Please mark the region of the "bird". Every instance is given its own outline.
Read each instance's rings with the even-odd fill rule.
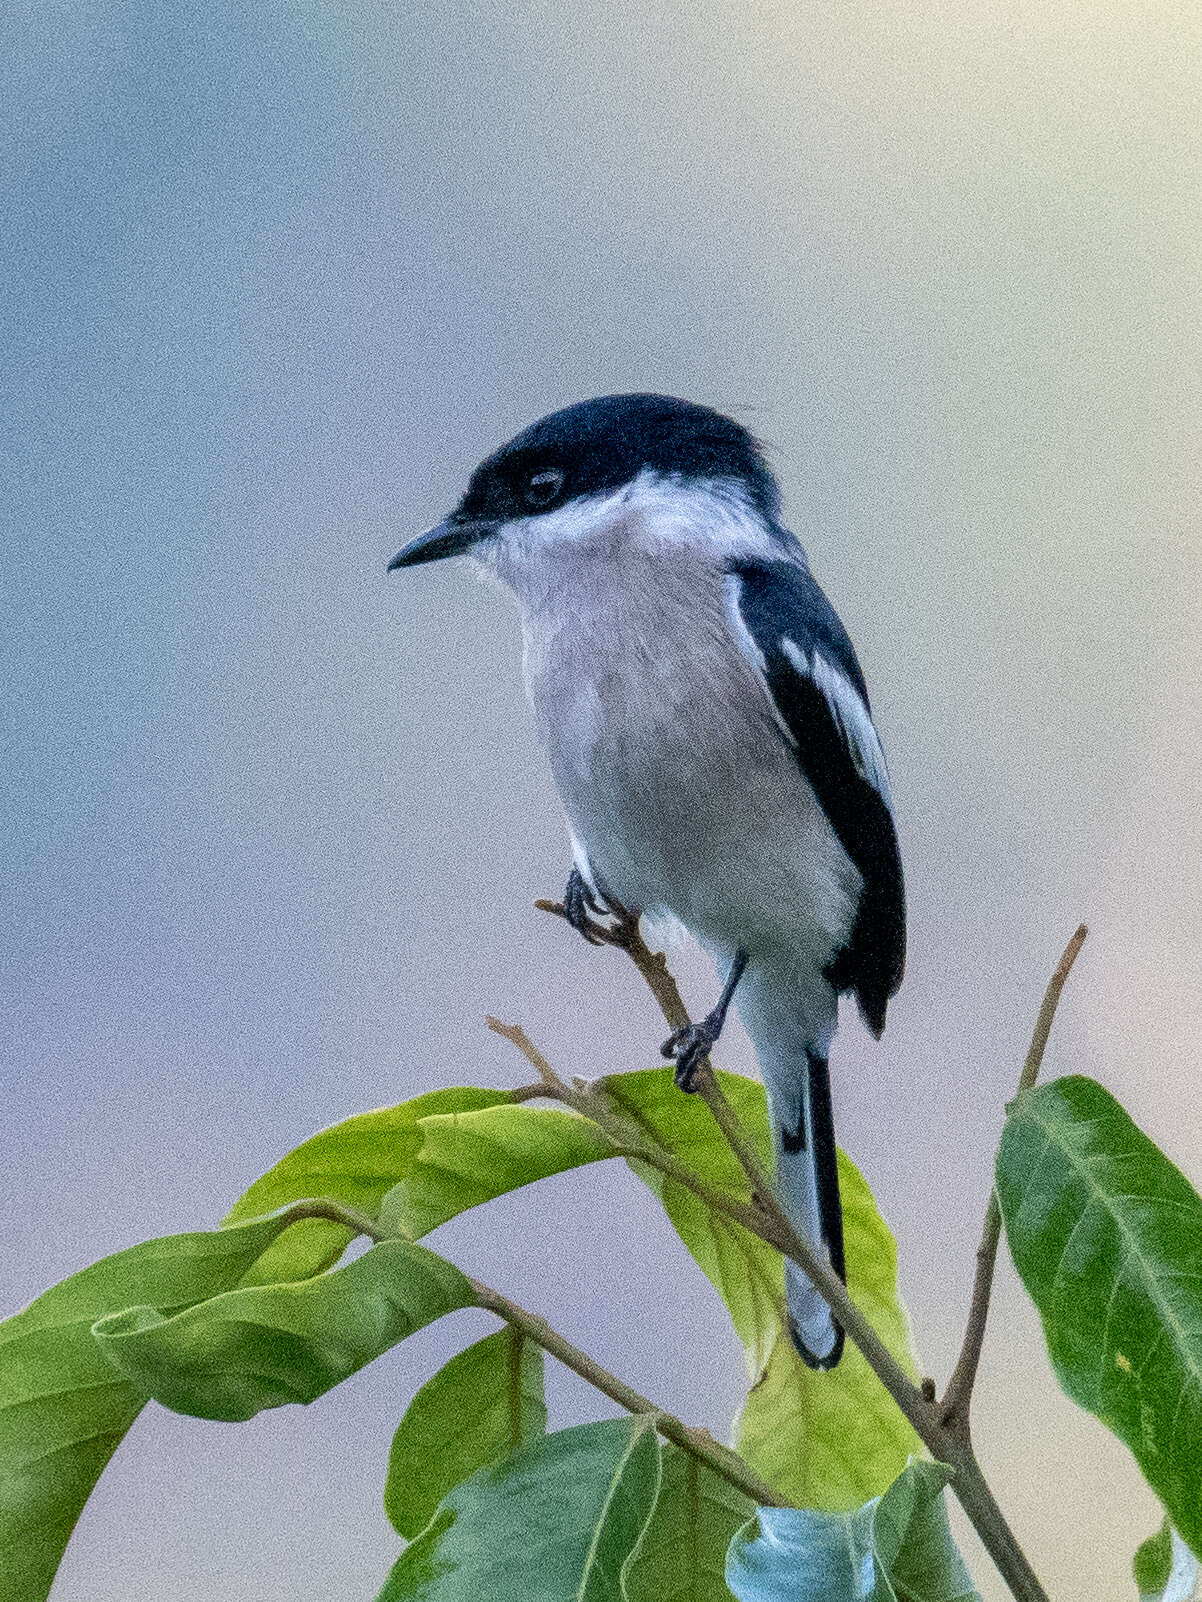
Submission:
[[[674,920],[710,954],[724,980],[712,1011],[664,1042],[681,1088],[687,1091],[720,1036],[733,1000],[751,1040],[767,1093],[778,1197],[792,1225],[847,1282],[829,1061],[841,995],[853,997],[870,1032],[879,1039],[905,967],[905,891],[888,771],[858,659],[839,617],[813,576],[801,541],[781,523],[781,493],[762,446],[741,423],[707,406],[667,395],[631,392],[585,400],[543,416],[482,460],[452,512],[392,558],[390,570],[466,555],[515,594],[521,610],[526,688],[568,823],[572,862],[562,905],[569,920],[587,937],[603,914]],[[834,1368],[843,1353],[844,1331],[802,1268],[785,1260],[785,1302],[789,1332],[803,1361],[816,1371]]]

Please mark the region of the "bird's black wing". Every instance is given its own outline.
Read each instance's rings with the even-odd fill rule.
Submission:
[[[905,957],[905,904],[903,878],[884,754],[872,721],[867,689],[851,643],[831,603],[801,562],[768,560],[733,564],[728,580],[732,617],[742,647],[763,682],[777,720],[838,839],[864,881],[853,934],[831,968],[836,990],[854,992],[867,1025],[878,1037],[884,1027],[887,1003],[901,983]]]

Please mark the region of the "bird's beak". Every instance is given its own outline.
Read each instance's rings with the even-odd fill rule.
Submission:
[[[462,554],[492,531],[488,525],[464,519],[457,519],[453,514],[410,542],[387,564],[389,571]]]

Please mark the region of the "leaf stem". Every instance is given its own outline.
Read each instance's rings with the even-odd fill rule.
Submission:
[[[968,1436],[971,1399],[983,1345],[1001,1229],[1001,1216],[995,1188],[991,1188],[981,1239],[976,1253],[976,1269],[965,1333],[961,1350],[941,1403],[941,1422],[948,1428],[961,1430]],[[1018,1094],[1031,1088],[1038,1076],[1060,997],[1073,965],[1087,937],[1087,927],[1083,922],[1072,935],[1047,985],[1019,1081]]]
[[[322,1219],[344,1225],[355,1234],[361,1234],[379,1242],[389,1237],[382,1233],[374,1218],[352,1206],[326,1197],[301,1199],[281,1207],[275,1215],[286,1225],[309,1219]]]

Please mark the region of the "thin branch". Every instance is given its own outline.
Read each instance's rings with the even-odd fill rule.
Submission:
[[[621,919],[615,927],[613,943],[626,952],[651,991],[672,1031],[687,1027],[691,1019],[676,981],[668,966],[665,952],[653,952],[642,939],[637,920]]]
[[[512,1043],[544,1075],[541,1095],[558,1101],[587,1117],[610,1137],[615,1155],[644,1161],[697,1195],[709,1208],[722,1212],[755,1233],[763,1234],[766,1224],[763,1209],[738,1197],[711,1189],[692,1170],[654,1142],[633,1120],[617,1109],[605,1093],[605,1081],[574,1080],[570,1085],[557,1075],[520,1025],[508,1024],[488,1016],[487,1027]],[[763,1236],[781,1250],[779,1239]]]
[[[1082,922],[1071,937],[1049,982],[1038,1014],[1031,1042],[1017,1088],[1020,1094],[1033,1086],[1039,1072],[1061,994],[1077,957],[1087,937],[1088,927]]]
[[[977,1250],[974,1282],[963,1344],[941,1405],[941,1422],[949,1428],[962,1430],[967,1437],[972,1393],[982,1351],[1001,1230],[1001,1213],[995,1189],[991,1189],[980,1243]],[[1019,1081],[1018,1094],[1031,1088],[1038,1076],[1061,994],[1087,935],[1087,925],[1081,924],[1071,937],[1047,985]]]
[[[776,1206],[774,1184],[762,1168],[747,1133],[725,1094],[708,1058],[694,1075],[692,1088],[705,1102],[748,1179],[753,1203],[763,1212],[770,1214]]]
[[[693,1077],[692,1090],[703,1099],[747,1176],[753,1201],[762,1208],[767,1208],[774,1193],[773,1183],[762,1169],[751,1142],[719,1083],[708,1054]],[[650,989],[671,1029],[675,1031],[687,1026],[691,1020],[674,977],[668,968],[665,953],[651,951],[642,938],[636,921],[623,924],[618,942],[627,953]]]
[[[541,1082],[520,1086],[508,1093],[515,1104],[546,1097],[546,1086]]]
[[[745,1494],[757,1505],[784,1506],[779,1494],[755,1474],[740,1456],[717,1443],[706,1430],[690,1427],[629,1386],[551,1328],[545,1319],[533,1314],[474,1277],[465,1275],[477,1304],[504,1320],[630,1413],[651,1419],[657,1432],[687,1452]],[[326,1198],[298,1200],[282,1210],[279,1216],[287,1224],[316,1217],[341,1224],[377,1242],[405,1238],[382,1230],[376,1221],[354,1207]]]
[[[906,1417],[924,1440],[932,1422],[932,1409],[851,1299],[842,1281],[796,1230],[776,1198],[775,1189],[760,1166],[751,1143],[719,1085],[708,1058],[694,1081],[749,1180],[752,1206],[717,1195],[706,1196],[696,1182],[684,1181],[713,1207],[735,1219],[802,1267]],[[688,1024],[689,1015],[663,953],[653,953],[640,936],[637,919],[622,912],[603,931],[605,941],[626,951],[651,991],[672,1029]],[[610,1104],[599,1110],[595,1087],[568,1091],[577,1109],[603,1125]],[[657,1148],[654,1155],[644,1153],[644,1159],[664,1173],[673,1159]],[[537,909],[564,916],[561,903],[535,902]],[[532,1062],[528,1049],[520,1047]]]
[[[672,1032],[688,1027],[691,1019],[677,983],[668,966],[665,952],[654,952],[642,938],[638,918],[621,910],[609,925],[593,924],[594,931],[601,942],[615,946],[626,953],[649,988]],[[773,1186],[759,1163],[752,1144],[722,1089],[707,1055],[693,1077],[693,1091],[705,1101],[748,1178],[753,1202],[763,1211]],[[535,909],[567,919],[563,903],[537,899]]]

